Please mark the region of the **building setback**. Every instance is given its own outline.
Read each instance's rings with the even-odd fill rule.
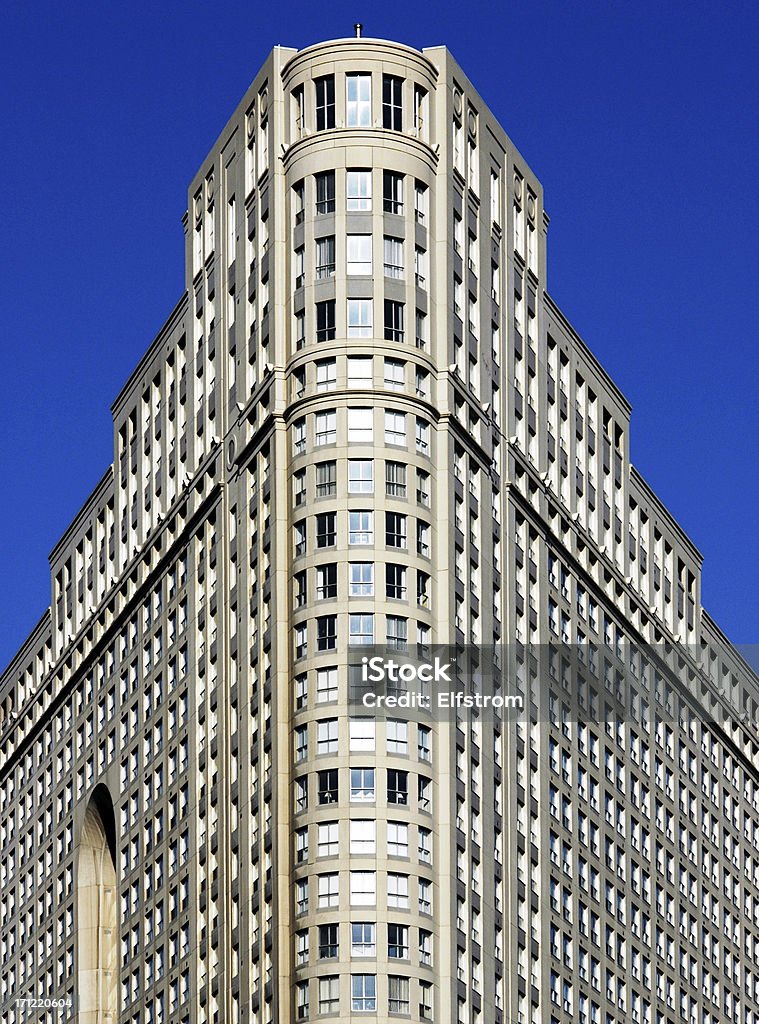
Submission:
[[[52,602],[0,683],[0,1009],[4,1020],[60,1020],[59,1009],[22,1009],[19,998],[63,998],[80,1024],[270,1024],[405,1019],[465,1024],[759,1022],[758,683],[700,605],[701,556],[629,462],[629,405],[546,293],[546,217],[541,185],[445,47],[417,51],[394,42],[352,38],[271,53],[190,185],[185,220],[187,290],[113,405],[115,460],[51,555]],[[562,691],[564,661],[551,659],[532,722],[496,715],[421,722],[356,714],[348,705],[348,650],[368,645],[499,644],[524,652],[551,644],[575,648],[602,686],[586,696],[588,715],[569,713]],[[672,657],[696,700],[665,680]]]

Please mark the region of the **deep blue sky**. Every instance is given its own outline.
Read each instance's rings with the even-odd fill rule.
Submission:
[[[755,520],[759,458],[759,328],[757,324],[759,211],[757,122],[759,17],[755,3],[655,2],[416,3],[412,2],[247,3],[30,3],[7,7],[0,44],[0,91],[3,119],[2,347],[5,384],[0,411],[0,476],[4,489],[0,559],[0,665],[7,663],[50,599],[47,555],[111,460],[110,403],[183,291],[182,219],[187,184],[272,45],[300,46],[351,33],[354,20],[364,21],[366,35],[394,37],[417,47],[447,43],[541,180],[550,217],[548,285],[553,296],[633,403],[632,459],[705,555],[704,603],[733,641],[759,641],[759,545]]]

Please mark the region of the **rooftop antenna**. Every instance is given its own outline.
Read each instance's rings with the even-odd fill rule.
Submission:
[[[363,25],[360,23],[355,23],[354,28],[355,38],[361,38],[362,36]]]

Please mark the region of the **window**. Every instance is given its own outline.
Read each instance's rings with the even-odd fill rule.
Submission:
[[[316,567],[316,573],[317,583],[316,592],[317,601],[333,599],[337,597],[337,565],[333,563]]]
[[[308,912],[308,879],[297,880],[295,884],[296,910],[298,915]]]
[[[309,1013],[308,995],[309,989],[308,982],[298,982],[296,988],[296,1020],[304,1020],[308,1017]]]
[[[407,595],[406,580],[406,569],[404,566],[392,564],[386,564],[386,597],[398,600],[405,600]]]
[[[432,984],[425,982],[420,982],[420,996],[419,1015],[421,1020],[432,1020]]]
[[[406,481],[406,464],[392,461],[385,462],[385,472],[386,494],[392,497],[405,498],[407,494]]]
[[[397,924],[388,924],[388,957],[392,959],[409,959],[408,926]]]
[[[318,876],[318,887],[317,885],[318,899],[317,904],[319,909],[336,908],[339,904],[339,877],[337,873],[329,874],[322,874]]]
[[[406,522],[407,518],[405,514],[390,512],[386,512],[385,517],[385,541],[387,546],[404,549],[407,547]]]
[[[389,236],[384,236],[384,272],[385,276],[402,280],[404,271],[403,248],[403,239]]]
[[[306,759],[308,755],[308,738],[307,725],[296,727],[294,736],[295,758],[296,763],[300,762]]]
[[[346,75],[346,123],[348,127],[366,127],[371,125],[371,76],[364,74]]]
[[[430,477],[429,474],[421,470],[417,470],[416,475],[417,480],[416,495],[416,499],[419,504],[425,507],[429,507],[430,503],[429,481]]]
[[[348,321],[348,337],[371,337],[373,328],[372,299],[348,299],[347,305]]]
[[[405,362],[398,360],[386,358],[384,362],[384,385],[387,390],[403,391],[405,387]]]
[[[388,980],[388,1012],[392,1014],[396,1013],[409,1015],[410,1011],[410,981],[408,977],[394,976],[390,976]]]
[[[348,234],[347,238],[346,253],[347,265],[346,269],[348,275],[372,275],[372,236],[365,234]]]
[[[402,99],[403,79],[399,77],[390,75],[383,75],[383,128],[400,131],[402,130]]]
[[[384,339],[402,343],[404,339],[404,304],[398,301],[386,299],[384,301]]]
[[[370,444],[373,439],[373,408],[350,408],[347,410],[348,428],[348,442]]]
[[[317,131],[335,128],[335,84],[333,75],[315,78],[316,106],[316,127]]]
[[[334,615],[317,617],[316,621],[317,629],[317,651],[321,652],[335,650],[337,643],[337,617]]]
[[[400,822],[387,822],[387,852],[388,856],[408,857],[409,852],[408,841],[408,825]]]
[[[373,460],[355,460],[351,459],[348,463],[348,493],[361,493],[372,494],[374,489],[373,482]]]
[[[293,186],[293,193],[294,215],[296,225],[303,222],[305,215],[305,189],[303,179]]]
[[[315,443],[317,446],[330,444],[334,444],[336,440],[336,415],[335,411],[319,412],[315,416]]]
[[[351,718],[349,724],[349,745],[351,751],[373,751],[375,748],[375,721],[370,718]]]
[[[418,856],[420,863],[431,864],[432,860],[431,833],[429,829],[420,826],[418,834]]]
[[[406,417],[404,413],[396,412],[386,409],[384,418],[385,420],[384,435],[385,443],[401,446],[406,446]]]
[[[373,614],[351,614],[349,618],[349,646],[371,645],[374,643],[374,618]]]
[[[406,755],[408,751],[408,723],[404,721],[394,720],[388,720],[386,724],[387,748],[387,753]]]
[[[305,251],[303,247],[294,250],[293,273],[295,280],[295,288],[301,288],[304,283]]]
[[[409,880],[407,875],[391,873],[388,873],[388,892],[387,903],[388,909],[407,909],[409,905]]]
[[[329,360],[321,360],[316,362],[316,388],[317,392],[324,392],[336,389],[337,376],[336,371],[336,360],[331,359]]]
[[[347,378],[349,387],[371,389],[373,382],[373,361],[372,357],[357,356],[348,356],[348,371]]]
[[[479,195],[479,174],[478,151],[475,140],[471,136],[468,140],[468,184],[470,189],[477,195]]]
[[[383,171],[383,209],[385,213],[400,215],[403,213],[403,191],[404,175],[391,171]]]
[[[296,711],[306,706],[308,699],[308,679],[307,674],[303,673],[295,677],[295,703]]]
[[[536,233],[534,224],[528,220],[527,229],[527,260],[528,268],[535,274],[537,274],[537,256]]]
[[[376,873],[372,871],[350,871],[350,902],[351,906],[372,906],[376,905]]]
[[[317,670],[317,702],[321,703],[337,701],[338,696],[338,671],[336,667],[330,667]]]
[[[376,975],[351,975],[351,1007],[353,1012],[376,1012]]]
[[[335,306],[335,300],[328,300],[316,303],[316,338],[317,342],[322,342],[335,339],[336,333]]]
[[[350,824],[350,845],[349,850],[351,855],[373,855],[376,851],[376,822],[372,820],[351,819]]]
[[[296,813],[306,810],[308,806],[308,781],[306,776],[295,780],[295,809]]]
[[[431,556],[429,538],[430,528],[428,524],[418,519],[417,524],[417,553],[428,558]]]
[[[295,398],[301,398],[305,393],[305,367],[296,367],[293,373],[293,388],[295,392]],[[301,348],[305,345],[305,313],[301,311],[295,318],[296,342],[296,347]]]
[[[425,224],[428,216],[428,187],[418,180],[415,183],[414,197],[415,201],[415,220],[421,224]]]
[[[316,279],[322,279],[333,276],[335,272],[335,236],[326,236],[321,238],[316,238]]]
[[[351,787],[351,802],[366,802],[373,803],[375,800],[375,770],[372,768],[352,768],[350,771]]]
[[[416,310],[415,319],[415,344],[418,349],[423,350],[426,348],[427,333],[426,314],[420,310]]]
[[[400,805],[408,805],[408,772],[400,770],[388,769],[387,774],[387,799],[388,803]]]
[[[319,925],[319,959],[336,959],[338,954],[338,925]]]
[[[300,350],[304,347],[306,342],[305,325],[305,311],[300,311],[295,314],[295,328],[296,350]],[[305,388],[305,374],[298,394],[302,394]]]
[[[351,957],[376,957],[376,950],[375,931],[376,927],[374,923],[351,923]]]
[[[500,179],[498,171],[491,168],[490,177],[490,209],[491,223],[494,225],[500,225],[501,219],[500,208]]]
[[[335,545],[336,541],[336,512],[328,512],[316,514],[316,545],[318,549]]]
[[[350,562],[348,566],[348,595],[351,597],[371,597],[374,593],[374,564],[371,562]]]
[[[297,573],[293,576],[294,592],[294,606],[296,609],[304,606],[307,602],[307,584],[306,571]]]
[[[338,822],[325,822],[318,824],[318,831],[317,856],[321,857],[328,856],[337,856],[339,851],[339,827]]]
[[[429,442],[430,430],[429,423],[421,418],[416,418],[416,450],[422,454],[429,455]]]
[[[331,753],[337,753],[338,747],[338,719],[326,719],[317,721],[317,753],[320,755]]]
[[[296,557],[303,556],[306,552],[306,525],[305,520],[295,524],[293,529],[294,539],[294,553]]]
[[[418,805],[420,810],[431,811],[432,807],[431,793],[432,789],[432,783],[430,779],[420,775],[418,778]]]
[[[500,271],[497,262],[491,261],[491,298],[499,305],[501,300]],[[493,347],[497,353],[497,340],[495,336],[498,330],[497,325],[493,324],[494,342]]]
[[[318,1007],[319,1014],[337,1014],[339,1011],[339,976],[320,977],[317,984],[319,985],[318,992],[319,996]],[[338,926],[324,926],[328,928]],[[337,952],[333,955],[337,956]]]
[[[303,863],[307,861],[308,857],[308,828],[304,827],[296,830],[295,837],[296,863]]]
[[[305,469],[295,473],[293,477],[293,502],[295,507],[298,507],[306,502],[306,480]]]
[[[419,891],[418,900],[420,913],[428,914],[432,914],[432,883],[425,879],[419,878]]]
[[[479,334],[479,328],[476,296],[470,293],[468,301],[468,327],[470,332],[476,336]],[[471,373],[470,376],[470,385],[474,391],[476,390]]]
[[[454,297],[453,302],[454,312],[460,320],[462,317],[462,304],[463,300],[462,293],[462,281],[456,276],[454,276]]]
[[[373,513],[370,511],[349,511],[349,545],[369,545],[373,543]]]
[[[429,591],[430,585],[430,576],[426,573],[419,571],[417,573],[417,603],[423,607],[429,607],[430,595]]]
[[[332,461],[327,462],[317,463],[316,467],[316,496],[321,497],[334,496],[336,493],[336,463]]]
[[[406,618],[402,617],[388,615],[386,621],[386,636],[387,646],[399,649],[406,649],[408,637],[408,622]]]
[[[296,455],[303,453],[306,449],[306,426],[305,419],[298,419],[293,426],[293,450]]]
[[[428,966],[432,964],[432,933],[421,928],[419,931],[419,944],[420,962]]]
[[[348,211],[370,211],[372,203],[372,174],[371,170],[347,170],[346,175],[346,206]]]
[[[418,288],[424,288],[426,283],[427,273],[427,251],[416,245],[414,254],[415,258],[415,282]]]
[[[335,212],[335,175],[334,171],[328,171],[315,174],[316,198],[316,211],[317,215],[330,214]]]

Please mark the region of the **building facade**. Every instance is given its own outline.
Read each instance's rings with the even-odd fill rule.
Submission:
[[[0,687],[0,1002],[3,1018],[184,1024],[407,1019],[461,1024],[759,1022],[758,683],[701,607],[699,553],[629,462],[629,406],[546,292],[546,217],[540,184],[448,51],[354,37],[271,53],[190,185],[185,220],[187,290],[113,405],[114,461],[51,555],[51,606],[3,675]],[[562,698],[563,661],[549,658],[544,711],[520,720],[486,716],[421,723],[358,715],[348,705],[347,652],[363,645],[437,644],[572,647],[605,686],[587,695],[587,715],[567,712]],[[673,657],[685,689],[667,675]],[[28,999],[64,1001],[33,1010]]]

